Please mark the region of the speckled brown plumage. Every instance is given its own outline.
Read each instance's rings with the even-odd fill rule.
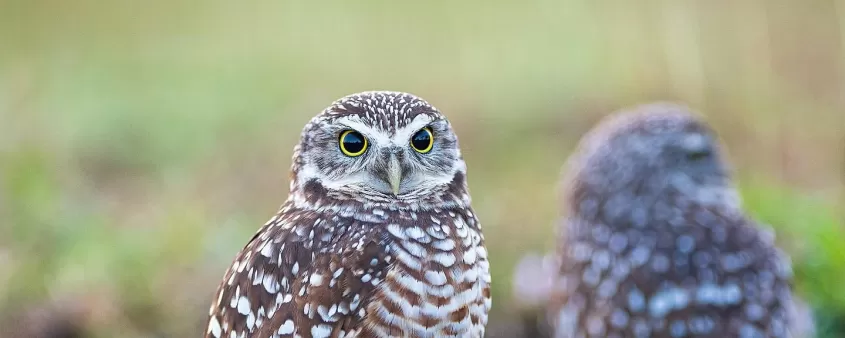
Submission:
[[[410,94],[391,92],[365,92],[341,98],[307,124],[294,152],[290,195],[277,214],[261,228],[238,255],[224,277],[211,307],[206,337],[482,337],[491,304],[489,266],[479,223],[470,206],[464,163],[449,123],[433,106]],[[370,146],[364,154],[356,157],[344,155],[338,148],[338,137],[344,130],[355,130],[368,139]],[[423,128],[430,128],[434,134],[433,149],[426,154],[407,149],[410,136]],[[402,182],[392,192],[388,175],[401,172]]]
[[[791,288],[790,259],[774,246],[772,233],[762,229],[742,211],[738,194],[731,182],[730,173],[713,132],[701,118],[682,106],[659,102],[619,113],[606,119],[584,137],[569,162],[562,190],[564,217],[560,220],[558,253],[560,275],[555,281],[548,317],[555,328],[555,337],[794,337],[794,313]]]

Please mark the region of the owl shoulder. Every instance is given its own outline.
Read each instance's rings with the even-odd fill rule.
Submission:
[[[263,226],[237,256],[225,275],[211,309],[207,337],[227,337],[233,332],[237,335],[254,336],[292,337],[296,335],[319,337],[326,337],[355,331],[360,324],[366,304],[390,262],[390,258],[384,250],[385,244],[383,239],[353,219],[285,206],[281,212]]]

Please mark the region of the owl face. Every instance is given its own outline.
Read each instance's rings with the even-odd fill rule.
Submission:
[[[628,167],[646,179],[666,179],[668,184],[678,187],[683,184],[706,185],[719,185],[724,183],[727,171],[719,156],[716,141],[708,128],[690,117],[680,116],[650,116],[644,122],[641,129],[618,135],[614,141],[615,155],[610,157],[620,167]]]
[[[578,179],[588,182],[590,186],[606,193],[620,193],[643,197],[658,197],[680,194],[704,203],[720,203],[732,193],[729,168],[723,159],[718,141],[712,130],[698,117],[688,112],[686,108],[669,104],[654,104],[640,107],[641,111],[618,114],[604,121],[586,137],[583,143],[581,161],[588,170],[580,170]]]
[[[466,169],[458,147],[457,139],[449,123],[439,111],[421,99],[410,94],[393,92],[365,92],[345,97],[337,101],[305,126],[302,136],[294,170],[295,180],[302,184],[310,182],[320,184],[325,190],[353,193],[359,196],[370,196],[381,200],[425,193],[437,187],[449,184]]]

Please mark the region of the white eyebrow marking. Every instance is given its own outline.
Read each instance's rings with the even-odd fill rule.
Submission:
[[[390,137],[381,130],[366,124],[357,116],[344,116],[336,120],[336,123],[346,126],[357,131],[365,136],[373,144],[383,146],[390,143]]]
[[[401,129],[397,130],[393,140],[396,145],[403,146],[407,144],[410,140],[414,133],[415,133],[427,125],[434,121],[430,115],[425,114],[421,114],[416,116],[413,120]]]
[[[412,135],[430,123],[434,120],[429,114],[419,114],[410,123],[396,131],[393,136],[378,128],[367,124],[362,121],[360,117],[356,116],[345,116],[337,119],[336,123],[349,127],[363,134],[373,144],[381,147],[390,145],[403,146],[407,145]]]

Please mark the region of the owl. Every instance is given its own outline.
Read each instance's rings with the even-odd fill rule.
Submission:
[[[472,208],[467,182],[466,166],[450,123],[437,109],[422,99],[408,93],[373,91],[350,95],[337,100],[304,127],[299,144],[295,146],[290,177],[290,193],[277,214],[264,224],[237,255],[224,277],[213,299],[205,337],[483,337],[491,304],[489,264],[480,224]]]
[[[561,187],[563,217],[558,222],[558,276],[555,280],[547,315],[558,337],[799,337],[793,299],[791,263],[788,257],[774,245],[773,234],[744,214],[738,192],[732,183],[731,171],[714,132],[699,116],[683,106],[670,103],[651,103],[607,117],[583,137],[575,153],[569,159]]]

